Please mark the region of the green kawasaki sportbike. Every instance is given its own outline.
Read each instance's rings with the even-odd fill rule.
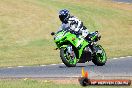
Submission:
[[[66,66],[71,67],[75,67],[77,63],[84,63],[88,61],[92,61],[95,65],[100,66],[106,65],[105,64],[107,60],[106,54],[104,50],[101,45],[97,44],[97,41],[100,40],[101,36],[100,38],[98,31],[90,33],[89,35],[90,41],[86,40],[80,36],[78,36],[73,33],[70,32],[72,31],[65,30],[61,30],[56,33],[52,32],[51,35],[54,35],[54,42],[56,43],[57,47],[56,49],[60,49],[60,56],[62,60],[62,61]]]

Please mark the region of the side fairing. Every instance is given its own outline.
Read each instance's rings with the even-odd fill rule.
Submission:
[[[64,43],[69,42],[75,47],[77,51],[75,52],[78,52],[79,56],[78,54],[78,58],[80,58],[85,47],[89,44],[85,39],[80,37],[80,38],[75,35],[76,34],[72,34],[69,32],[62,31],[58,33],[57,34],[54,39],[55,42],[58,48],[60,48],[64,45],[67,45]]]
[[[67,39],[68,40],[76,47],[79,53],[79,58],[80,58],[85,47],[89,44],[84,38],[80,38],[76,37],[76,35],[72,36],[68,36]],[[72,33],[72,35],[73,35],[73,34]]]

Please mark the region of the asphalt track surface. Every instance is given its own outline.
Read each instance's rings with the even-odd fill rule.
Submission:
[[[87,70],[89,74],[89,77],[96,77],[100,76],[104,77],[107,76],[111,77],[116,76],[114,77],[118,76],[122,77],[126,76],[128,77],[132,77],[132,58],[130,55],[129,57],[125,57],[109,59],[106,64],[107,65],[101,66],[95,66],[92,62],[83,64],[77,64],[77,66],[75,67],[67,67],[63,64],[50,65],[42,66],[33,66],[21,67],[5,68],[0,68],[0,78],[24,78],[28,77],[35,78],[49,78],[47,77],[51,78],[54,77],[52,78],[59,77],[80,77],[81,75],[81,70],[83,66],[86,72]]]

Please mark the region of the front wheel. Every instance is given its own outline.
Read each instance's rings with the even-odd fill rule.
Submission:
[[[105,65],[106,61],[107,61],[107,57],[105,51],[102,47],[101,45],[96,45],[95,48],[95,52],[96,52],[93,56],[92,62],[96,65],[98,66],[102,66]]]
[[[72,56],[68,53],[68,49],[66,48],[61,48],[60,51],[60,56],[62,60],[63,63],[68,67],[75,67],[77,62],[77,61],[74,51],[73,52],[73,56]]]

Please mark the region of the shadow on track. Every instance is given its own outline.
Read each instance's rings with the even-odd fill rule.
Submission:
[[[78,65],[75,67],[68,67],[64,65],[63,66],[59,66],[59,68],[76,68],[89,67],[93,67],[97,65],[84,65],[86,66],[82,65]]]

